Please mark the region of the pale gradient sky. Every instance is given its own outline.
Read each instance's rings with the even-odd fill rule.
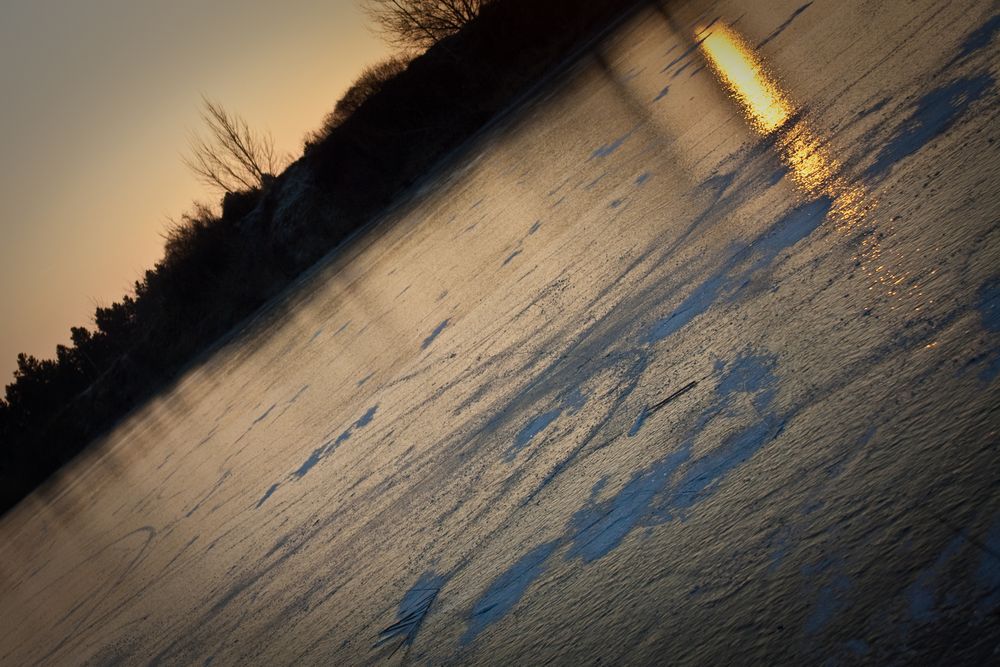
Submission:
[[[271,130],[278,147],[299,156],[304,135],[315,129],[361,68],[389,54],[368,28],[355,0],[0,0],[0,203],[0,386],[10,383],[18,351],[53,358],[56,344],[68,342],[70,325],[92,325],[93,307],[118,300],[162,254],[162,236],[168,218],[178,218],[197,200],[214,203],[217,198],[200,185],[180,162],[190,130],[199,129],[199,106],[202,93],[245,117],[252,127]]]

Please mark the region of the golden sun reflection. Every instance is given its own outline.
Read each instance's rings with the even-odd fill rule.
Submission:
[[[731,93],[744,108],[754,128],[763,134],[767,134],[781,126],[791,116],[792,108],[773,81],[768,77],[762,64],[758,61],[753,52],[733,30],[719,24],[701,41],[701,47],[707,58],[713,71],[722,79]]]
[[[792,122],[796,109],[750,45],[732,28],[720,23],[696,31],[696,36],[701,38],[700,47],[712,71],[741,109],[749,125],[761,136],[776,134],[774,143],[782,163],[788,168],[790,177],[799,189],[812,199],[825,197],[831,201],[830,219],[844,232],[858,229],[877,205],[875,199],[865,188],[841,175],[843,165],[832,156],[821,141],[801,119]],[[872,281],[872,288],[880,283],[890,296],[895,296],[905,277],[890,270],[882,259],[882,252],[877,234],[863,235],[859,254],[854,258]]]

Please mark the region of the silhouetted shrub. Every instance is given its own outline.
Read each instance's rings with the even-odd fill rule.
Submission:
[[[393,56],[373,65],[366,67],[337,103],[325,119],[322,127],[307,139],[307,145],[323,141],[333,130],[344,122],[359,109],[364,102],[382,89],[386,82],[399,75],[407,66],[409,59],[402,56]]]

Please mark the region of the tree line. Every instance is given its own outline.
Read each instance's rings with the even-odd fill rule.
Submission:
[[[19,354],[14,377],[0,402],[0,511],[7,510],[121,418],[167,384],[197,357],[383,208],[566,56],[583,39],[594,34],[635,0],[365,0],[365,7],[374,24],[400,53],[364,70],[317,130],[307,138],[303,155],[288,167],[268,136],[254,132],[240,117],[207,99],[203,110],[207,136],[194,137],[187,165],[222,195],[219,211],[200,205],[167,230],[163,256],[118,303],[96,309],[91,327],[72,327],[69,345],[59,345],[52,360]]]

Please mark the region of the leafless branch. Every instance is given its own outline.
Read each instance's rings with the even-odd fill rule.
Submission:
[[[362,7],[375,25],[376,29],[389,43],[406,50],[427,48],[443,38],[457,31],[470,21],[477,17],[483,8],[494,0],[362,0]]]
[[[261,187],[266,178],[281,170],[287,162],[287,157],[276,152],[271,134],[252,130],[243,118],[227,111],[219,104],[203,97],[203,109],[201,115],[207,130],[208,137],[196,133],[190,139],[190,155],[184,157],[184,162],[203,183],[224,193],[238,192]]]

